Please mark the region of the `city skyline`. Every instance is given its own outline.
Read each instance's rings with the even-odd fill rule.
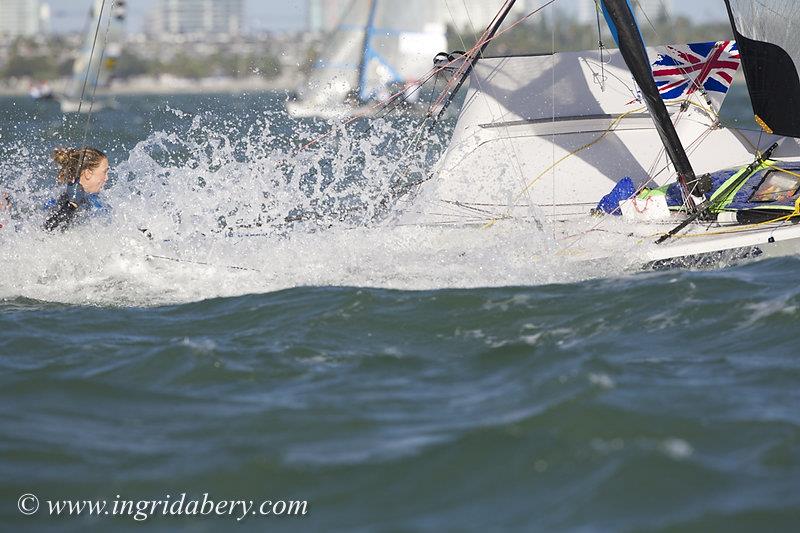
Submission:
[[[42,3],[38,0],[0,0],[0,35],[26,35],[35,34],[45,30],[49,13],[42,13]]]
[[[243,0],[158,0],[152,18],[152,29],[147,29],[155,34],[199,34],[238,35],[243,32],[244,6]]]
[[[307,29],[309,25],[309,0],[243,0],[245,16],[243,31],[299,31]],[[675,16],[688,16],[696,21],[723,20],[727,17],[722,0],[639,0],[649,10],[664,3]],[[83,26],[92,0],[42,0],[41,4],[50,5],[52,30],[58,32],[66,32],[79,31]],[[129,17],[129,30],[136,33],[144,31],[158,4],[158,0],[137,0],[128,3]],[[578,17],[586,13],[586,6],[573,1],[567,2],[562,1],[554,4]],[[458,18],[466,15],[455,13],[458,7],[463,5],[461,1],[452,0],[448,2],[442,0]],[[544,0],[522,0],[521,4],[529,8],[542,4]],[[475,18],[480,18],[485,10],[480,4],[476,4],[475,13],[469,13]],[[499,8],[503,0],[492,0]],[[0,4],[13,2],[15,0],[0,0]],[[585,1],[591,11],[591,1]]]

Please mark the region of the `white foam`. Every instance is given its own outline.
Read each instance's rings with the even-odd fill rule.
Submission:
[[[601,265],[576,263],[532,224],[497,224],[494,228],[400,226],[390,222],[374,223],[386,194],[401,172],[427,170],[429,163],[417,157],[399,164],[398,157],[407,147],[387,145],[385,138],[392,126],[376,121],[370,138],[341,130],[321,147],[297,156],[268,148],[278,145],[267,121],[244,133],[218,132],[201,116],[190,117],[170,108],[169,112],[187,120],[186,132],[157,132],[132,150],[125,161],[114,163],[116,177],[104,195],[113,206],[113,219],[109,225],[95,220],[62,234],[49,234],[40,229],[44,215],[35,207],[58,190],[51,184],[31,190],[24,180],[47,173],[40,166],[25,167],[24,147],[17,147],[18,180],[15,191],[23,191],[21,209],[26,214],[17,231],[0,232],[0,298],[22,297],[75,304],[112,305],[157,305],[272,291],[299,286],[358,286],[414,290],[538,284],[573,281],[621,272],[628,262],[605,260]],[[319,219],[276,230],[273,223],[300,211],[320,213]],[[240,236],[231,236],[219,228],[259,220],[265,225],[235,232]],[[151,233],[151,240],[140,231],[143,227]]]

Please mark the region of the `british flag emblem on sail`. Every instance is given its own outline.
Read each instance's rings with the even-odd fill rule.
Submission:
[[[672,100],[688,97],[702,88],[707,94],[718,93],[724,97],[732,83],[734,75],[739,68],[741,61],[736,41],[696,43],[680,46],[668,45],[666,53],[661,54],[653,64],[653,75],[663,100]]]

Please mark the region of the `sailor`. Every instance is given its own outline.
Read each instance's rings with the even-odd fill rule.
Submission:
[[[63,231],[79,220],[96,216],[108,216],[111,208],[101,199],[99,194],[108,179],[109,163],[107,156],[99,150],[89,147],[81,148],[59,148],[54,151],[53,158],[59,169],[57,179],[59,183],[66,185],[66,190],[56,199],[51,200],[44,206],[51,211],[44,224],[44,228],[51,231],[57,229]]]

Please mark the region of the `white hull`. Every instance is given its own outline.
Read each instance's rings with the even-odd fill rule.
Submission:
[[[704,223],[693,224],[673,238],[661,244],[656,244],[656,240],[674,227],[676,222],[672,221],[668,223],[625,225],[616,229],[620,242],[619,247],[604,248],[598,244],[598,232],[610,231],[601,229],[587,232],[576,240],[567,240],[563,245],[564,249],[574,251],[574,258],[598,259],[614,257],[622,249],[632,257],[632,268],[660,269],[671,268],[718,268],[750,260],[800,254],[800,225],[785,223],[729,226]]]
[[[721,266],[746,260],[800,254],[800,225],[775,223],[771,225],[732,227],[709,230],[706,225],[695,227],[691,233],[680,236],[672,242],[649,247],[647,254],[650,266],[661,267],[688,267],[695,266],[712,267]],[[715,233],[730,231],[726,233],[703,236],[704,232]]]
[[[113,107],[113,103],[110,101],[99,100],[92,103],[85,101],[82,104],[78,101],[61,97],[58,100],[62,113],[89,113],[91,108],[91,112],[95,112]]]
[[[356,117],[368,117],[373,115],[380,107],[376,105],[368,105],[352,106],[344,104],[339,104],[320,106],[311,104],[301,101],[290,101],[286,103],[287,113],[293,118],[319,118],[325,120],[341,120]]]
[[[605,221],[588,216],[585,220],[549,223],[540,232],[534,224],[515,220],[498,221],[489,228],[485,223],[464,225],[406,224],[399,225],[423,228],[439,227],[444,231],[452,230],[454,239],[463,238],[464,231],[485,232],[485,241],[517,243],[521,240],[530,242],[530,258],[531,262],[544,261],[551,265],[554,258],[565,263],[596,264],[600,267],[606,263],[621,264],[628,270],[659,270],[676,268],[705,269],[722,268],[748,261],[800,254],[800,224],[781,223],[731,226],[702,224],[692,224],[674,238],[657,245],[656,240],[677,225],[681,219],[676,217],[674,221],[654,223],[627,223],[617,218]]]

